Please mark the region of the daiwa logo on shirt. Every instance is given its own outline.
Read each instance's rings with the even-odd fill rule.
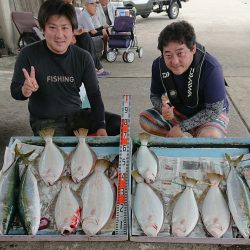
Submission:
[[[189,73],[188,80],[188,99],[191,95],[192,97],[193,82],[192,80],[194,75],[194,70],[196,69],[192,68],[191,68]]]
[[[47,76],[47,82],[54,83],[74,83],[74,77],[72,76]]]
[[[166,78],[170,76],[170,73],[168,72],[163,72],[162,75],[163,78]]]

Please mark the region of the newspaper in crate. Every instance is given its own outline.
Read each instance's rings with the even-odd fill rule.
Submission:
[[[162,199],[165,209],[165,216],[163,226],[158,236],[170,236],[172,210],[178,195],[184,188],[182,185],[176,183],[183,184],[181,177],[182,175],[197,179],[201,181],[208,182],[207,177],[207,173],[212,172],[218,173],[224,175],[224,180],[221,180],[220,187],[224,194],[226,189],[226,177],[229,172],[229,167],[224,158],[186,157],[168,157],[158,156],[159,160],[159,171],[155,182],[151,185],[153,188],[159,195]],[[198,238],[205,237],[209,237],[200,218],[195,228],[189,236]],[[206,190],[208,185],[205,185],[201,182],[193,188],[199,208],[200,208],[205,189]],[[132,235],[144,235],[133,213],[132,214]],[[222,238],[229,238],[236,237],[234,227],[232,224]],[[250,170],[250,154],[246,154],[243,160],[245,159],[245,166],[249,166],[249,172]],[[132,200],[135,192],[136,185],[133,180]]]

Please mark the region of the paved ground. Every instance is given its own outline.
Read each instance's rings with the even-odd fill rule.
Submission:
[[[231,121],[229,131],[229,137],[249,137],[250,127],[250,115],[249,110],[250,100],[249,96],[250,90],[250,45],[249,41],[250,37],[250,0],[191,0],[184,4],[178,19],[184,19],[192,23],[196,30],[198,40],[203,44],[210,53],[216,56],[223,65],[225,76],[230,86],[227,89],[231,103],[230,116]],[[138,122],[138,116],[139,112],[151,106],[149,99],[150,76],[151,62],[160,54],[157,50],[157,38],[159,33],[165,26],[171,22],[166,15],[162,14],[152,14],[148,19],[137,18],[136,32],[140,46],[144,48],[144,56],[141,60],[137,57],[133,63],[127,64],[123,62],[120,55],[115,63],[111,63],[103,62],[105,68],[112,72],[112,77],[107,79],[101,79],[100,84],[106,109],[120,114],[121,98],[123,94],[132,94],[132,136],[136,137],[140,129]],[[12,99],[9,92],[9,86],[11,79],[15,57],[10,57],[6,58],[0,58],[0,164],[2,164],[4,149],[12,135],[32,135],[28,122],[27,102],[19,102]],[[233,247],[226,247],[218,245],[178,244],[163,244],[111,242],[92,242],[56,243],[52,244],[47,242],[38,244],[33,242],[25,243],[1,242],[0,249],[84,249],[115,249],[119,248],[128,249],[139,249],[143,250],[150,249],[204,249],[208,250],[231,249],[250,249],[250,246]]]

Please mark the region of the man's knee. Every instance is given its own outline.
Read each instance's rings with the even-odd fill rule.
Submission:
[[[226,136],[222,133],[223,132],[215,128],[205,128],[201,130],[197,136],[197,137],[212,138],[223,138]]]

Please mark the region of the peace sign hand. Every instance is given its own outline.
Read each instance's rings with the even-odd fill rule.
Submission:
[[[22,87],[22,94],[26,97],[30,97],[33,92],[37,91],[39,87],[38,86],[37,82],[35,78],[35,70],[34,66],[31,66],[31,71],[29,76],[29,74],[25,68],[22,69],[23,73],[24,73],[25,79],[24,83]]]

